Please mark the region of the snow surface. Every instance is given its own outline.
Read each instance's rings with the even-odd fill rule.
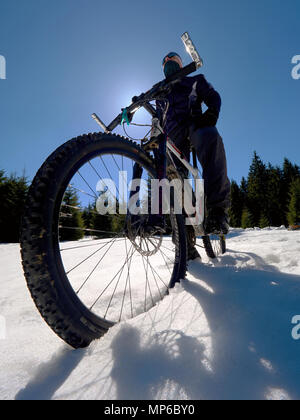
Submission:
[[[72,350],[53,334],[37,312],[28,292],[21,266],[19,246],[14,244],[0,244],[0,320],[2,328],[0,335],[0,399],[57,399],[188,399],[300,399],[300,341],[292,338],[292,318],[300,313],[300,231],[288,231],[283,228],[262,229],[232,229],[228,237],[228,253],[216,261],[208,260],[201,249],[202,262],[197,261],[190,264],[187,278],[159,304],[146,313],[113,327],[103,338],[93,343],[87,350]],[[4,320],[6,324],[6,338],[2,337]]]

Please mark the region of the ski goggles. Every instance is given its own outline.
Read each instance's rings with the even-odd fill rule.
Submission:
[[[167,61],[172,60],[176,61],[180,66],[182,66],[182,62],[180,57],[177,53],[173,52],[171,52],[167,55],[166,55],[162,61],[162,66],[164,66],[165,65]]]

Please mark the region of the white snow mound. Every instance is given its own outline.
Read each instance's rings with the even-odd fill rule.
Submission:
[[[0,278],[1,284],[0,307],[0,346],[1,350],[0,371],[0,399],[52,399],[56,400],[113,399],[176,399],[181,400],[198,399],[300,399],[300,340],[292,339],[293,317],[300,314],[300,231],[288,231],[281,227],[262,229],[231,229],[227,239],[228,253],[215,261],[209,260],[201,249],[202,263],[198,261],[190,264],[187,276],[165,299],[148,312],[114,327],[102,338],[84,350],[72,350],[53,334],[39,315],[29,295],[21,266],[19,248],[17,244],[0,245]]]

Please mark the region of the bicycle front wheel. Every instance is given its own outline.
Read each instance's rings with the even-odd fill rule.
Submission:
[[[133,142],[116,135],[97,133],[79,137],[64,144],[49,157],[38,172],[29,190],[21,233],[21,249],[24,272],[31,295],[42,316],[55,333],[74,348],[85,347],[93,340],[100,337],[112,326],[147,311],[165,296],[171,288],[185,276],[186,266],[186,240],[182,216],[173,214],[168,217],[168,229],[149,229],[147,215],[128,216],[128,208],[124,205],[130,197],[128,191],[121,193],[119,182],[129,178],[124,183],[127,187],[137,171],[140,182],[135,199],[135,208],[143,207],[148,194],[149,179],[156,178],[155,164],[151,157]],[[110,208],[107,213],[102,212],[105,207]]]

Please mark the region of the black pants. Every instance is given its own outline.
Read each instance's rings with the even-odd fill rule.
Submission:
[[[171,139],[189,160],[191,144],[195,148],[198,159],[202,167],[205,189],[205,193],[207,200],[207,208],[221,207],[227,210],[230,206],[230,182],[227,175],[227,164],[225,151],[223,141],[216,127],[195,128],[193,124],[192,126],[174,130],[170,135]]]

